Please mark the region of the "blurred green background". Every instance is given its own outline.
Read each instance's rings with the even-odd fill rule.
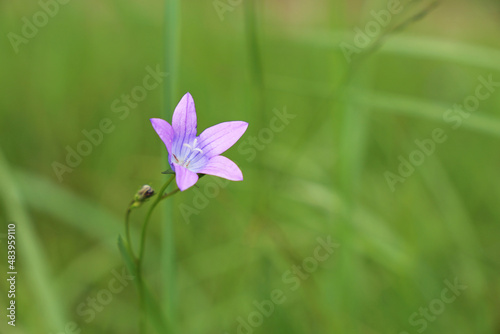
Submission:
[[[0,333],[138,333],[137,295],[133,284],[124,283],[119,292],[108,293],[124,267],[116,246],[117,235],[123,234],[124,211],[138,188],[147,182],[158,190],[165,180],[166,150],[149,123],[151,116],[170,120],[173,108],[185,92],[191,92],[197,105],[199,131],[222,121],[244,120],[251,124],[242,139],[225,154],[240,166],[246,180],[231,183],[208,176],[199,181],[199,187],[178,195],[155,212],[149,231],[145,267],[146,277],[165,314],[174,318],[175,333],[381,333],[500,333],[499,233],[500,93],[497,86],[470,115],[446,112],[476,93],[480,76],[500,82],[500,2],[491,0],[465,1],[403,1],[386,26],[348,62],[340,46],[355,45],[355,27],[378,26],[372,12],[386,11],[391,1],[192,1],[72,1],[45,9],[55,15],[44,20],[42,5],[35,1],[0,1],[1,48],[0,155],[1,278],[7,276],[5,240],[8,222],[17,223],[17,326],[6,325],[7,282],[0,279]],[[386,172],[397,174],[401,162],[419,149],[415,141],[428,139],[436,128],[444,130],[447,140],[436,145],[412,174],[390,188]],[[87,139],[83,132],[98,129],[103,119],[110,119],[112,130],[59,180],[53,162],[66,165],[67,147],[74,150]],[[319,238],[330,239],[339,246],[324,261],[312,261]],[[141,91],[148,67],[169,73],[155,89]],[[132,212],[135,244],[147,208]],[[122,95],[147,93],[144,99],[123,109]],[[277,289],[285,295],[279,305],[262,304]],[[274,118],[285,111],[291,115],[284,126]],[[292,274],[294,265],[309,268],[308,274]],[[455,130],[447,115],[463,122]],[[36,19],[40,26],[34,30],[24,26]],[[448,287],[458,281],[460,286],[455,293]]]

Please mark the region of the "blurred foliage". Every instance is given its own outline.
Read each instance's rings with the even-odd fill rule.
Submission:
[[[246,181],[228,183],[210,176],[202,179],[198,188],[175,196],[169,213],[156,211],[148,238],[146,274],[159,299],[176,298],[162,293],[168,282],[162,271],[162,227],[173,221],[176,256],[177,326],[180,333],[238,333],[239,317],[245,320],[259,309],[253,303],[271,299],[273,289],[283,290],[286,299],[251,332],[259,333],[498,333],[500,329],[499,233],[500,163],[500,92],[495,91],[455,130],[442,118],[446,111],[475,93],[479,76],[500,81],[500,4],[496,1],[442,1],[434,8],[431,1],[401,1],[403,9],[379,35],[378,47],[349,63],[341,50],[342,43],[355,43],[353,30],[375,20],[371,11],[385,10],[391,1],[236,1],[187,1],[180,3],[180,44],[169,46],[178,51],[178,67],[173,75],[175,101],[165,101],[166,85],[147,91],[147,97],[126,113],[114,111],[113,103],[123,107],[122,97],[142,85],[149,68],[165,70],[165,4],[161,1],[68,1],[15,53],[7,34],[21,34],[25,21],[41,10],[39,2],[0,1],[2,99],[0,103],[0,216],[3,223],[17,222],[18,315],[16,328],[0,322],[1,333],[72,333],[72,322],[84,333],[137,333],[137,294],[130,283],[91,316],[88,298],[103,297],[111,282],[124,268],[115,240],[123,231],[125,208],[140,185],[148,183],[159,189],[165,178],[165,148],[148,122],[151,117],[170,119],[172,110],[164,110],[189,90],[196,102],[199,130],[223,121],[244,120],[251,124],[241,141],[225,154],[240,165]],[[448,137],[392,192],[384,173],[397,173],[400,155],[406,159],[418,148],[414,141],[428,139],[436,128],[444,129]],[[86,137],[83,132],[99,128],[103,119],[110,119],[114,128],[59,182],[52,163],[66,164],[67,148],[75,150]],[[340,246],[293,291],[283,276],[313,254],[319,238],[329,237]],[[455,300],[426,319],[420,308],[438,309],[443,290],[456,279],[467,287]],[[267,137],[278,112],[294,115],[282,129]],[[131,216],[136,237],[145,212],[143,207]],[[1,279],[0,305],[7,306],[7,282]],[[220,17],[214,5],[222,3],[229,7]],[[6,273],[6,262],[2,258],[0,268]],[[250,150],[252,137],[259,145]]]

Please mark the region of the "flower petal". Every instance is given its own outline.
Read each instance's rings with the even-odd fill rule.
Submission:
[[[151,118],[150,120],[154,129],[157,133],[166,146],[169,153],[173,153],[172,152],[171,148],[174,135],[173,129],[171,125],[166,121],[162,119],[156,118]]]
[[[242,181],[243,177],[242,173],[238,166],[231,160],[223,156],[213,156],[209,161],[203,169],[199,171],[199,173],[212,175],[224,178],[233,181]]]
[[[186,93],[175,108],[172,120],[172,126],[176,137],[180,138],[180,142],[184,142],[184,138],[192,137],[193,135],[196,136],[197,126],[197,119],[194,101],[190,93]]]
[[[199,178],[197,174],[179,165],[175,164],[174,165],[174,166],[176,174],[176,182],[180,190],[183,191],[189,188],[195,184],[198,180],[198,178]]]
[[[228,122],[221,123],[206,129],[199,135],[200,141],[199,147],[205,155],[210,158],[218,155],[224,152],[236,143],[246,130],[248,126],[248,123],[241,121],[234,121]]]

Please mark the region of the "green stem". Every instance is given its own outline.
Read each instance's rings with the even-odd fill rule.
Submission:
[[[145,242],[147,227],[149,223],[151,215],[157,204],[163,199],[167,197],[162,195],[175,177],[173,174],[166,182],[162,187],[158,195],[153,203],[150,207],[148,211],[142,228],[140,245],[138,261],[138,272],[140,273],[141,269],[141,265],[145,248]]]
[[[155,200],[150,207],[146,215],[144,223],[142,227],[141,237],[140,244],[139,252],[139,256],[137,260],[137,276],[139,287],[140,309],[140,333],[146,333],[146,320],[145,289],[144,281],[142,275],[142,268],[143,258],[145,250],[145,242],[147,231],[147,229],[152,213],[160,201],[174,194],[179,191],[179,188],[169,193],[164,194],[167,188],[174,179],[176,175],[172,175],[166,182],[162,187],[159,193]]]
[[[181,190],[178,188],[174,190],[169,193],[166,194],[162,196],[162,199],[166,198],[173,195]]]

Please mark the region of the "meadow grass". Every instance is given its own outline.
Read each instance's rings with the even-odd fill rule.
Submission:
[[[391,26],[410,22],[401,29],[382,35],[379,47],[353,66],[345,58],[339,44],[354,41],[353,29],[374,20],[369,12],[387,7],[387,1],[317,2],[235,2],[221,20],[212,2],[147,1],[69,2],[16,53],[6,37],[0,49],[0,76],[4,93],[0,102],[0,211],[3,222],[18,224],[18,322],[15,328],[0,320],[0,333],[61,333],[72,321],[84,333],[138,333],[139,314],[136,288],[130,283],[90,318],[80,311],[92,309],[87,298],[95,298],[124,267],[115,241],[123,231],[124,212],[137,189],[146,183],[158,190],[168,177],[160,173],[167,165],[165,148],[148,122],[153,116],[170,120],[174,106],[188,90],[196,101],[199,131],[222,121],[243,120],[251,124],[239,143],[224,154],[239,164],[246,180],[229,184],[208,175],[199,181],[198,188],[176,195],[153,214],[148,235],[144,271],[149,285],[150,333],[163,326],[154,320],[163,315],[175,333],[237,333],[242,320],[260,311],[263,323],[250,328],[255,333],[474,333],[497,334],[499,326],[499,181],[500,92],[495,91],[455,129],[442,117],[446,111],[475,93],[480,76],[500,82],[497,4],[490,1],[445,1],[413,20],[430,2],[404,2],[403,14],[392,17]],[[392,192],[383,173],[397,173],[400,161],[419,148],[414,141],[427,139],[435,128],[443,129],[448,137]],[[86,138],[82,131],[96,129],[105,117],[115,126],[60,183],[54,172],[53,161],[65,163],[68,144],[73,149]],[[142,84],[148,68],[158,67],[169,75],[126,115],[113,109],[112,103]],[[41,9],[37,3],[2,3],[0,26],[5,36],[12,31],[20,34],[23,16],[30,17]],[[331,238],[339,247],[304,278],[292,274],[295,266],[314,256],[319,238]],[[132,240],[137,246],[146,208],[139,208],[131,215]],[[255,305],[271,299],[274,290],[281,290],[286,298],[267,315]],[[443,291],[457,280],[467,287],[450,303],[442,302]],[[0,305],[6,305],[7,282],[1,279]],[[284,122],[275,116],[285,110],[294,117]],[[420,308],[435,309],[444,306],[426,319]],[[6,261],[0,260],[2,272],[6,272]],[[265,134],[276,125],[270,140]]]

